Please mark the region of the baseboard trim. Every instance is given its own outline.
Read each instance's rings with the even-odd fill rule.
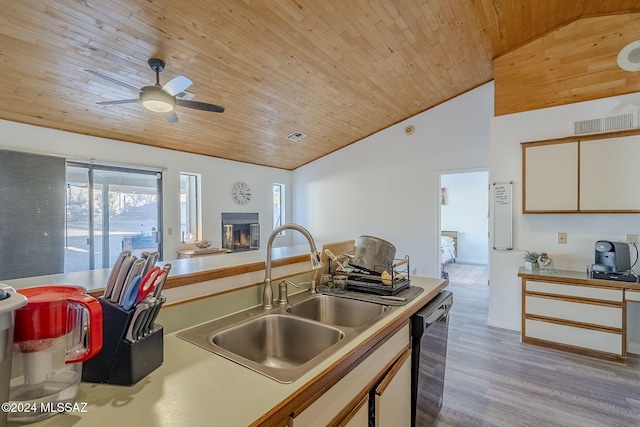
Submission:
[[[521,331],[521,325],[518,323],[516,324],[509,322],[500,321],[489,318],[487,320],[487,325],[491,327],[508,330],[519,332]]]
[[[456,258],[456,263],[461,264],[477,266],[482,266],[487,267],[488,263],[485,261],[468,259]]]

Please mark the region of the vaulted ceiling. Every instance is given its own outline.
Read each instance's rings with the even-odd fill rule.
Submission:
[[[494,59],[550,31],[582,17],[640,10],[640,0],[601,1],[515,0],[161,0],[1,0],[0,21],[0,118],[39,126],[291,170],[312,161],[492,80]],[[169,123],[163,115],[147,111],[138,103],[104,106],[96,102],[136,98],[138,93],[83,70],[89,69],[140,88],[155,83],[155,76],[146,61],[153,56],[166,60],[166,70],[159,75],[162,84],[181,74],[194,81],[189,90],[197,101],[223,105],[227,110],[222,114],[177,107],[179,122]],[[284,138],[296,130],[309,136],[295,143]]]

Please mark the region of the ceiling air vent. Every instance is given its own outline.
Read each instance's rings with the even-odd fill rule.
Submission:
[[[578,121],[573,122],[573,129],[574,135],[580,135],[615,131],[622,130],[632,129],[636,127],[636,121],[637,113],[632,112],[624,114]]]
[[[195,94],[190,92],[184,91],[176,95],[176,97],[185,100],[191,100],[194,98]]]
[[[294,132],[285,137],[285,139],[296,142],[308,136],[308,135],[302,132],[298,131],[294,131]]]

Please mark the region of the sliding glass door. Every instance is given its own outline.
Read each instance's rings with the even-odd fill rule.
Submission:
[[[112,266],[119,253],[124,250],[128,250],[138,257],[144,252],[158,251],[162,254],[161,223],[162,189],[162,177],[160,172],[79,163],[67,162],[67,187],[65,245],[65,272],[104,268]]]

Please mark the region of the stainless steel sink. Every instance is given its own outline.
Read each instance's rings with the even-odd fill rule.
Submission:
[[[276,314],[260,317],[217,333],[211,338],[214,344],[225,350],[262,365],[279,369],[288,369],[302,365],[344,338],[344,333],[338,329],[306,320],[284,315]]]
[[[322,295],[311,295],[306,293],[292,296],[293,304],[266,310],[260,307],[251,309],[222,318],[179,332],[177,336],[203,348],[282,383],[289,383],[295,381],[345,345],[365,329],[390,312],[393,308],[376,304],[353,300],[335,301],[343,299]]]
[[[352,299],[322,295],[318,295],[314,297],[288,307],[286,311],[294,315],[327,324],[350,327],[359,327],[370,324],[389,309],[389,306]]]

